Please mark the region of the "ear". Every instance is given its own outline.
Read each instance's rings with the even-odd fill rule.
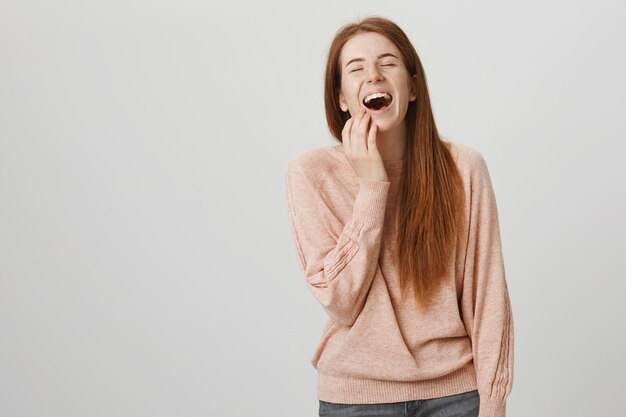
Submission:
[[[417,75],[413,73],[410,85],[410,88],[409,101],[415,101],[417,97],[416,96],[416,85]]]
[[[347,112],[348,111],[348,107],[345,101],[345,99],[343,95],[344,94],[340,92],[339,95],[339,103],[340,107],[343,112]]]

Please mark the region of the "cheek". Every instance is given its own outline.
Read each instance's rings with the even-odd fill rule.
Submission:
[[[358,100],[358,90],[352,88],[348,90],[347,89],[346,96],[348,99],[348,101],[355,102],[359,101]]]
[[[343,86],[341,90],[348,101],[353,100],[357,100],[358,98],[358,94],[359,88],[357,84],[352,82],[346,82]]]

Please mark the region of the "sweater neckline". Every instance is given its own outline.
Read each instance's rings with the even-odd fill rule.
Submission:
[[[403,162],[402,158],[401,160],[383,160],[383,163],[386,169],[391,170],[401,170],[403,166]],[[339,145],[331,145],[330,150],[341,158],[344,162],[349,163],[343,151],[339,149]]]

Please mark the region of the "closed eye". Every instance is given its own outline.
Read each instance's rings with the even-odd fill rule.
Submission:
[[[354,72],[362,70],[362,68],[358,68],[356,69],[355,69],[349,72]],[[395,66],[395,64],[383,64],[385,65],[381,65],[384,66]]]

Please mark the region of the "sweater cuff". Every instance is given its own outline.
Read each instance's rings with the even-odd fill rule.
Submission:
[[[355,200],[353,212],[362,220],[364,227],[370,227],[382,228],[384,220],[387,202],[387,197],[391,182],[375,180],[367,178],[358,177],[359,187],[359,191]]]
[[[483,399],[481,396],[480,400],[479,413],[479,417],[506,417],[506,402],[492,401],[488,399]]]

